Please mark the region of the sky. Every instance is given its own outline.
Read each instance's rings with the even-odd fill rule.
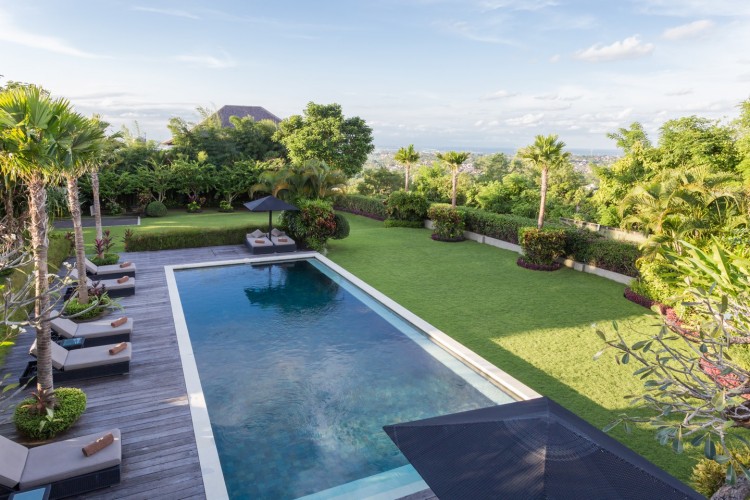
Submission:
[[[345,116],[361,116],[372,128],[376,148],[395,148],[411,144],[420,149],[504,150],[526,146],[539,134],[556,134],[573,150],[614,150],[614,143],[605,134],[640,121],[654,141],[664,121],[692,115],[728,121],[738,116],[738,103],[750,98],[750,5],[747,0],[579,0],[440,0],[194,1],[40,0],[34,1],[0,0],[0,83],[12,80],[38,84],[71,101],[76,110],[87,115],[98,113],[118,130],[122,125],[158,141],[169,139],[168,118],[180,117],[190,122],[199,121],[198,107],[217,109],[226,104],[262,106],[281,118],[301,113],[308,102],[341,104]]]

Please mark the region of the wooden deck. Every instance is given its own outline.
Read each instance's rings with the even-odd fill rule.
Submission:
[[[205,498],[204,489],[194,436],[163,266],[171,264],[214,261],[249,257],[249,253],[242,245],[169,251],[123,253],[122,258],[137,264],[136,295],[119,299],[125,309],[124,313],[134,318],[134,328],[132,336],[133,352],[130,374],[65,384],[83,389],[88,396],[88,407],[81,419],[65,435],[71,437],[103,431],[116,427],[121,428],[123,452],[122,481],[119,485],[91,493],[83,498],[135,499],[154,498]],[[28,349],[33,340],[32,334],[22,334],[7,359],[4,370],[19,375],[29,360]],[[0,426],[0,434],[22,442],[11,423]]]
[[[88,396],[88,407],[81,419],[63,436],[71,437],[105,431],[117,427],[122,431],[123,462],[121,484],[97,491],[80,498],[101,499],[206,498],[203,484],[167,288],[164,266],[169,265],[238,259],[251,256],[242,245],[166,251],[122,253],[122,260],[132,261],[137,264],[136,295],[119,299],[126,311],[113,313],[113,318],[126,314],[135,320],[132,337],[133,351],[130,374],[65,384],[83,389]],[[4,371],[20,375],[29,360],[28,349],[33,340],[33,334],[22,334],[7,359]],[[22,442],[12,423],[0,425],[0,434]],[[428,490],[412,496],[413,500],[436,499]]]

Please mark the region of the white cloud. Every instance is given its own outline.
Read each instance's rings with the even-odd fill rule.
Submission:
[[[621,41],[617,41],[609,45],[596,44],[586,49],[576,52],[575,58],[591,62],[599,62],[638,58],[648,56],[653,52],[654,46],[652,43],[642,43],[637,34]]]
[[[447,32],[470,40],[488,43],[515,46],[519,45],[518,41],[512,39],[499,36],[493,33],[486,33],[489,28],[492,32],[498,29],[497,27],[487,28],[479,28],[465,21],[457,21],[446,23],[438,23],[438,27]]]
[[[132,10],[144,12],[154,13],[166,15],[176,17],[181,17],[191,19],[200,19],[200,17],[196,15],[186,11],[173,9],[162,9],[149,7],[135,6],[131,8]]]
[[[488,94],[482,97],[483,100],[494,100],[508,98],[517,95],[516,93],[512,93],[506,90],[498,90],[498,91]]]
[[[664,94],[667,96],[682,96],[691,94],[693,91],[692,89],[684,88],[682,89],[678,89],[671,91],[669,91]]]
[[[556,63],[560,61],[561,57],[559,54],[555,54],[549,58],[549,62],[552,63]]]
[[[96,58],[100,56],[81,50],[71,45],[64,40],[56,37],[32,33],[24,30],[6,14],[0,11],[0,41],[3,41],[28,47],[52,52],[82,58]]]
[[[512,126],[531,126],[535,125],[541,121],[544,116],[544,113],[529,113],[519,117],[505,120],[505,123]]]
[[[213,69],[224,69],[238,66],[236,61],[227,54],[225,54],[221,57],[217,57],[205,54],[185,54],[174,57],[178,61],[185,62],[195,66]]]
[[[714,22],[710,20],[699,20],[690,23],[667,29],[662,33],[662,38],[669,40],[679,40],[693,38],[704,34],[715,26]]]
[[[558,1],[550,0],[485,0],[480,3],[480,6],[484,11],[501,9],[516,10],[535,11],[543,9],[547,7],[553,7],[559,5]]]

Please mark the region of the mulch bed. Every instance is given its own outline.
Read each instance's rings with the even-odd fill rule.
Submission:
[[[538,264],[533,263],[525,261],[522,257],[519,257],[516,262],[518,266],[526,269],[538,271],[547,271],[549,272],[558,270],[562,267],[562,263],[556,262],[550,265]]]
[[[465,238],[462,236],[454,238],[445,238],[433,233],[431,236],[432,239],[436,241],[447,242],[458,242],[465,241]]]

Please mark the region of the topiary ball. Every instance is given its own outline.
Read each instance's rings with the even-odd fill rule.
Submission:
[[[349,236],[350,232],[350,226],[348,221],[345,217],[340,214],[335,214],[334,218],[335,222],[335,228],[333,233],[331,237],[334,239],[343,239]]]
[[[44,440],[49,439],[71,427],[80,417],[86,409],[87,398],[84,392],[77,388],[60,388],[55,390],[55,394],[58,404],[54,411],[53,422],[48,421],[40,428],[41,422],[47,420],[47,414],[33,414],[26,408],[21,406],[34,402],[33,398],[24,399],[16,408],[13,419],[18,431],[27,437],[38,440]]]
[[[147,206],[145,211],[147,216],[154,217],[162,217],[168,215],[168,210],[164,203],[157,201],[151,201]]]

